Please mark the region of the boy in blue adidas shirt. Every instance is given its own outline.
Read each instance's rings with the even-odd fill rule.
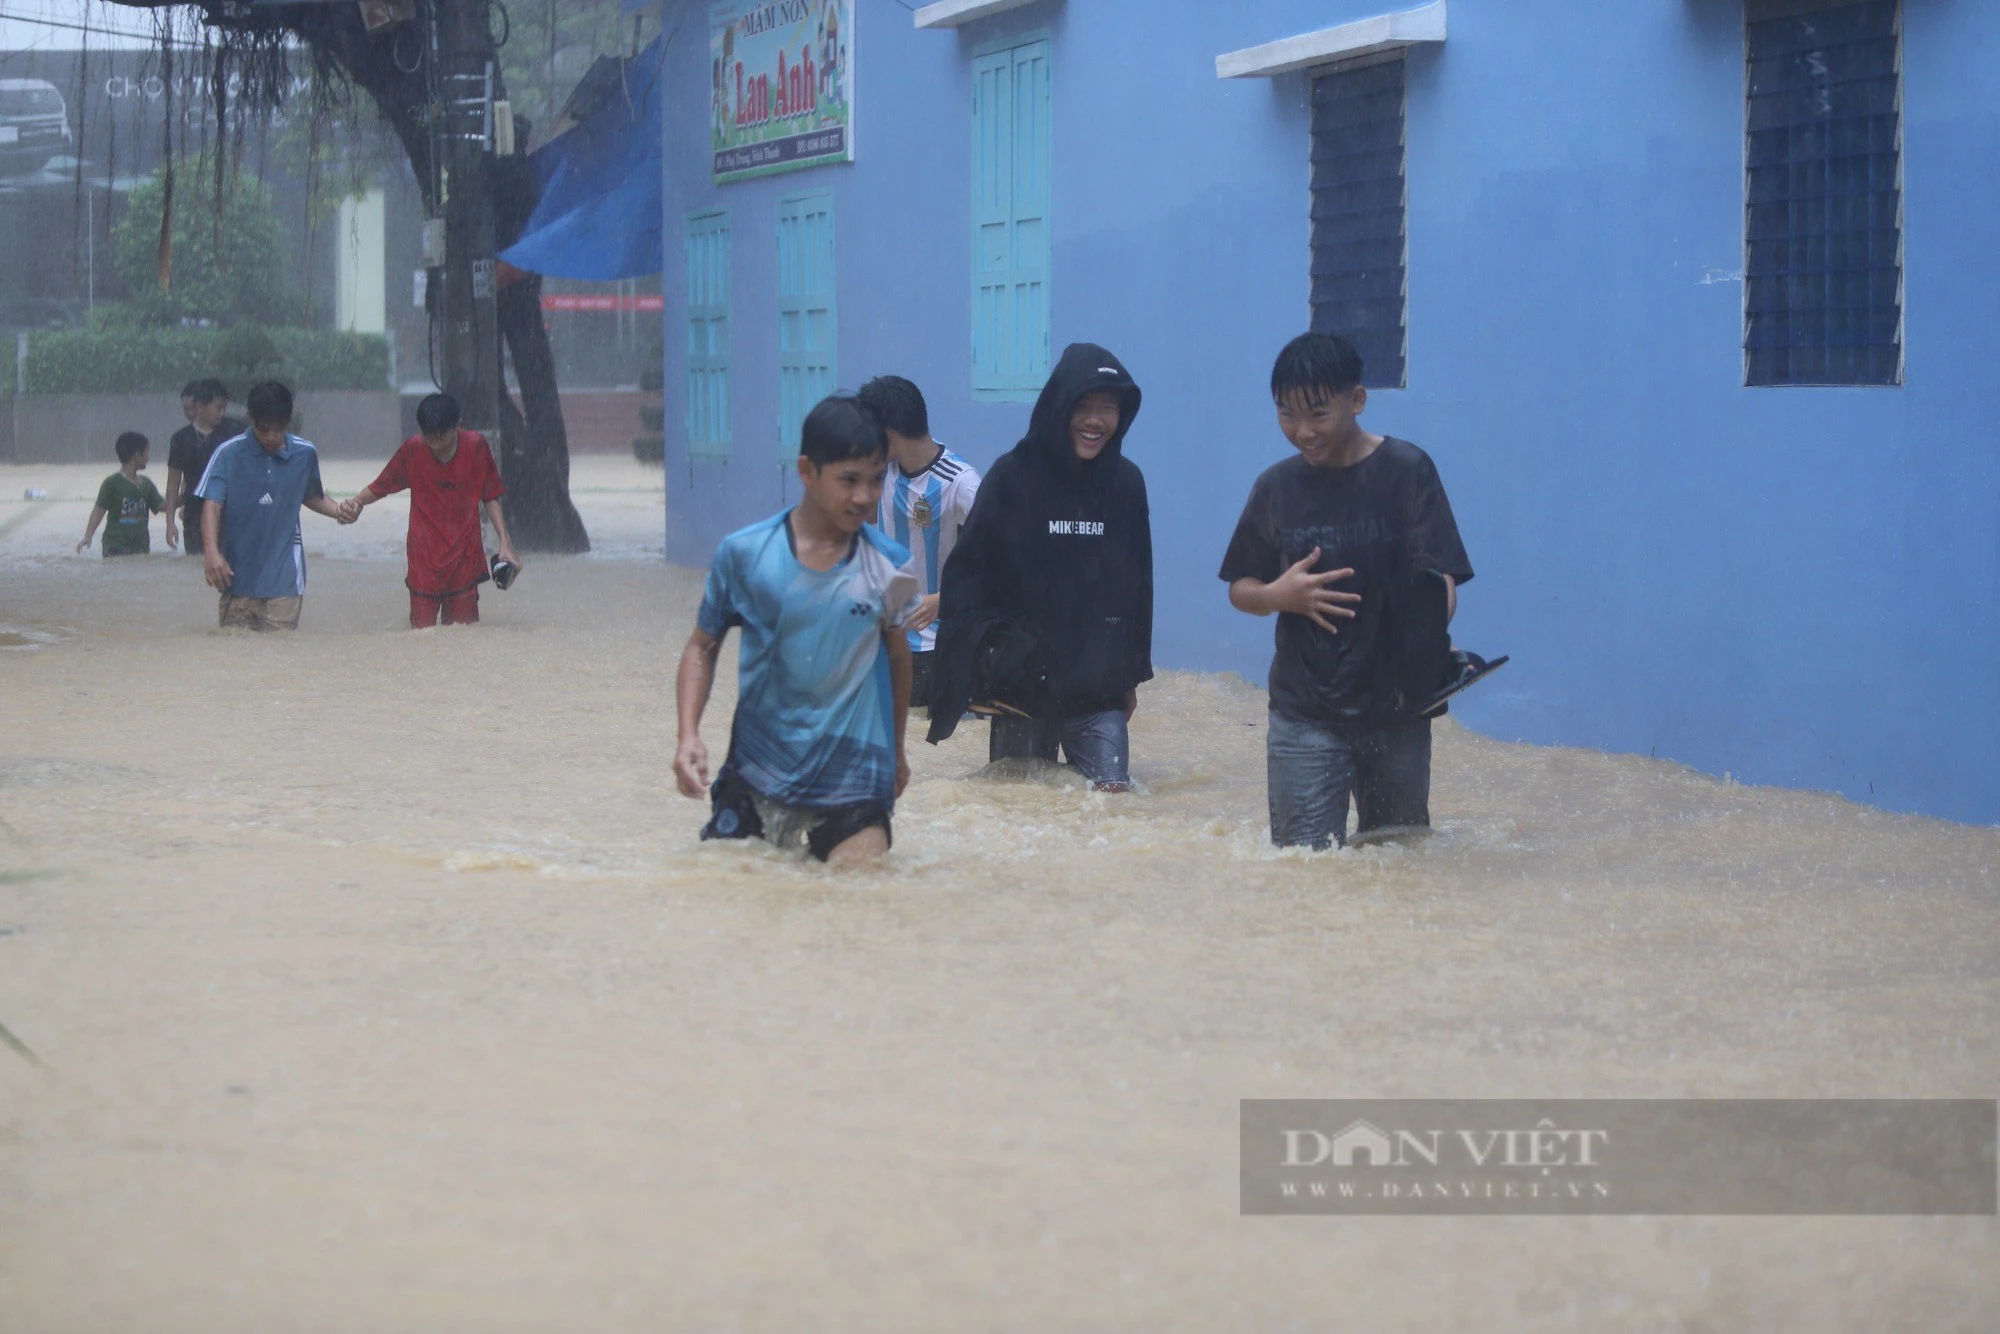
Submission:
[[[803,844],[818,859],[840,865],[878,856],[891,846],[890,814],[909,777],[904,741],[911,679],[907,627],[920,602],[908,552],[873,527],[887,471],[886,442],[881,424],[854,397],[823,399],[804,420],[798,470],[803,492],[798,506],[726,537],[718,547],[696,623],[681,658],[676,685],[679,737],[674,767],[679,792],[693,799],[709,794],[713,812],[701,838],[762,838],[782,848]],[[721,641],[731,626],[741,628],[739,689],[728,754],[712,785],[699,724],[712,687]]]
[[[220,593],[220,626],[261,631],[297,630],[307,583],[300,514],[302,507],[346,523],[352,521],[324,494],[315,446],[288,431],[293,412],[293,395],[283,384],[268,382],[253,387],[245,398],[252,429],[216,447],[195,489],[204,504],[201,522],[206,581]]]
[[[911,706],[928,707],[936,641],[941,571],[955,546],[977,494],[981,476],[971,464],[931,438],[926,402],[915,384],[900,376],[883,376],[864,384],[856,398],[883,423],[888,443],[891,477],[882,494],[879,522],[881,529],[910,552],[923,599],[908,625],[912,665]]]

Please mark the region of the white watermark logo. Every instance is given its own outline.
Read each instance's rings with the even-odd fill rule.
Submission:
[[[2000,1141],[2000,1107],[1991,1099],[1908,1100],[1784,1099],[1249,1099],[1240,1104],[1241,1201],[1245,1214],[1758,1214],[1993,1215],[2000,1210],[1993,1164]]]
[[[1546,1117],[1531,1128],[1471,1128],[1386,1131],[1364,1119],[1357,1119],[1330,1135],[1314,1129],[1287,1129],[1282,1132],[1285,1146],[1283,1167],[1313,1166],[1398,1168],[1446,1166],[1446,1159],[1462,1157],[1462,1164],[1477,1169],[1492,1167],[1539,1169],[1598,1166],[1598,1155],[1609,1140],[1609,1132],[1601,1129],[1563,1129]]]

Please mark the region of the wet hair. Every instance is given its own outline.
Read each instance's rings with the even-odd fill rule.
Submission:
[[[1271,391],[1275,402],[1282,403],[1295,394],[1302,395],[1308,404],[1316,406],[1331,397],[1346,394],[1361,384],[1364,366],[1359,353],[1348,340],[1338,335],[1322,333],[1308,333],[1292,339],[1278,355],[1271,375]]]
[[[227,403],[229,395],[226,387],[220,380],[211,377],[192,381],[184,391],[184,396],[190,397],[198,406],[219,401]]]
[[[801,454],[817,467],[855,459],[866,459],[887,454],[887,442],[880,420],[854,395],[836,394],[823,399],[807,414],[802,427]]]
[[[148,437],[141,433],[133,431],[128,431],[118,435],[114,446],[119,462],[123,465],[139,454],[147,452],[150,446]]]
[[[426,435],[437,435],[456,428],[461,420],[460,406],[455,398],[445,393],[434,393],[421,400],[416,408],[416,420],[419,430]]]
[[[906,378],[891,375],[874,378],[862,386],[856,396],[860,404],[871,412],[887,430],[912,439],[920,439],[929,435],[930,429],[926,403],[918,387]]]
[[[266,381],[253,386],[246,396],[246,408],[253,423],[289,425],[293,414],[293,395],[287,387],[275,381]]]
[[[180,393],[180,398],[193,400],[198,398],[198,394],[205,381],[196,378],[185,383]]]

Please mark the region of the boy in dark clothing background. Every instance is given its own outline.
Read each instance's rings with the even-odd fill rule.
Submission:
[[[989,469],[942,577],[937,672],[928,739],[935,743],[950,735],[966,705],[998,697],[1029,716],[995,716],[989,758],[1064,756],[1101,790],[1122,791],[1130,787],[1128,721],[1136,706],[1136,685],[1151,678],[1153,587],[1149,507],[1143,474],[1121,451],[1141,402],[1140,390],[1118,359],[1100,345],[1074,344],[1066,348],[1034,407],[1027,435]],[[998,654],[1016,665],[1011,690],[986,670]]]
[[[1456,607],[1456,588],[1474,577],[1447,498],[1430,456],[1412,443],[1367,432],[1357,420],[1367,401],[1360,357],[1346,339],[1309,333],[1289,343],[1278,358],[1270,381],[1280,427],[1298,454],[1266,470],[1254,484],[1220,569],[1233,606],[1252,615],[1279,615],[1271,673],[1267,767],[1273,843],[1324,848],[1343,842],[1350,793],[1357,809],[1356,833],[1429,825],[1430,718],[1410,715],[1383,683],[1393,669],[1390,619],[1415,578],[1431,570],[1444,577],[1447,620]]]
[[[175,522],[178,516],[185,531],[185,549],[188,555],[202,555],[201,500],[194,491],[217,447],[248,430],[244,422],[227,416],[228,392],[220,380],[209,378],[190,382],[183,390],[184,405],[190,421],[170,438],[166,495],[166,541],[170,549],[180,544]]]

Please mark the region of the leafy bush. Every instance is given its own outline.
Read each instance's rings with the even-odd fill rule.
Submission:
[[[296,390],[383,390],[389,385],[389,355],[386,337],[332,331],[240,325],[232,329],[135,327],[110,317],[91,328],[29,334],[24,389],[34,395],[175,392],[190,379],[213,375],[222,378],[239,400],[250,384],[265,378],[277,378]]]
[[[139,310],[150,324],[177,324],[182,322],[287,324],[299,322],[303,306],[269,187],[254,177],[231,174],[218,212],[213,190],[213,160],[200,156],[181,159],[176,165],[169,280],[163,291],[159,278],[159,244],[165,195],[164,169],[130,194],[125,212],[112,231],[113,262]]]

